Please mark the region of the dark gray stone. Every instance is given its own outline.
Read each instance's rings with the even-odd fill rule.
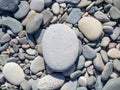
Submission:
[[[50,6],[52,4],[52,0],[44,0],[45,4],[45,6]]]
[[[103,31],[108,34],[112,34],[113,30],[113,27],[111,26],[103,26]]]
[[[65,2],[73,4],[77,4],[81,1],[79,0],[65,0]]]

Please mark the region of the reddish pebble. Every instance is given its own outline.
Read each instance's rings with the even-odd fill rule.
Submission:
[[[114,48],[115,48],[115,47],[117,44],[113,42],[111,43],[109,43],[109,49]]]

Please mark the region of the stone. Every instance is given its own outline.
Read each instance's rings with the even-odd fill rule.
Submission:
[[[5,65],[7,63],[7,59],[10,57],[7,55],[2,54],[4,55],[0,55],[0,65]]]
[[[102,58],[105,64],[106,63],[109,61],[107,54],[107,52],[103,50],[101,50],[100,53]]]
[[[17,10],[18,8],[19,0],[1,0],[0,3],[0,10],[3,11],[8,11],[13,12]]]
[[[53,25],[52,25],[48,28],[47,29],[44,34],[43,37],[42,42],[42,46],[43,54],[45,61],[48,66],[49,67],[54,71],[59,72],[63,72],[67,69],[73,65],[76,60],[77,56],[78,56],[79,42],[75,33],[71,28],[66,25],[60,24],[55,24]],[[69,54],[68,56],[68,52],[69,50]],[[77,44],[72,44],[75,43]]]
[[[118,45],[114,42],[110,42],[109,45],[108,49],[109,47],[109,49],[114,48],[116,47],[114,46]]]
[[[112,19],[119,19],[120,17],[120,13],[119,9],[115,7],[111,7],[109,12]]]
[[[89,67],[92,63],[93,62],[89,60],[87,61],[86,61],[84,66],[87,67]]]
[[[29,20],[35,16],[36,14],[37,13],[33,10],[29,11],[29,12],[25,18],[22,22],[22,25],[25,26],[26,26],[26,25],[29,21]]]
[[[3,25],[9,28],[10,28],[10,30],[14,33],[20,33],[18,32],[22,31],[23,28],[21,23],[17,20],[13,18],[9,17],[1,19],[2,24],[1,22],[0,25]]]
[[[59,88],[64,84],[64,80],[65,80],[64,76],[60,74],[52,74],[50,75],[46,75],[40,79],[39,78],[38,84],[38,88],[41,90],[54,90]]]
[[[82,52],[84,57],[87,59],[90,59],[91,60],[95,58],[97,54],[97,53],[94,49],[87,45],[84,45],[83,48],[83,52]]]
[[[78,8],[73,8],[66,20],[66,22],[73,24],[76,24],[79,20],[81,18],[82,14],[81,10]]]
[[[107,17],[107,15],[100,11],[98,11],[94,13],[95,19],[96,17],[99,21],[103,22],[107,22],[111,20]]]
[[[42,14],[36,14],[33,18],[32,17],[26,25],[26,29],[27,33],[32,34],[36,32],[38,30],[42,23],[43,19],[43,18]]]
[[[97,55],[98,56],[94,59],[93,63],[95,67],[95,69],[99,70],[97,71],[102,71],[104,68],[104,64],[101,56],[98,52]]]
[[[85,7],[92,3],[91,1],[87,0],[81,0],[78,5],[78,7],[83,8],[81,7]]]
[[[60,3],[64,3],[66,1],[64,0],[56,0],[56,2]]]
[[[110,42],[110,38],[108,37],[103,37],[101,43],[102,48],[103,47],[107,47]]]
[[[24,80],[20,85],[23,90],[31,90],[32,88],[32,87],[27,80]]]
[[[45,6],[50,6],[52,4],[52,0],[44,0],[45,4]]]
[[[90,76],[87,80],[87,85],[88,87],[92,87],[92,85],[94,85],[96,81],[96,80],[95,76]]]
[[[30,6],[31,10],[36,10],[34,11],[41,12],[44,8],[45,4],[44,0],[31,0]]]
[[[106,22],[102,25],[105,26],[111,26],[112,27],[116,25],[117,23],[114,21],[108,21],[110,22]]]
[[[34,80],[32,79],[31,79],[27,82],[32,86],[32,90],[38,90],[37,84],[39,80],[39,79]]]
[[[22,44],[28,44],[28,41],[26,37],[21,37],[23,38],[18,38],[19,43]]]
[[[5,83],[5,79],[2,73],[0,73],[0,84],[1,84]]]
[[[78,87],[77,90],[89,90],[85,87]]]
[[[3,74],[6,79],[11,83],[15,85],[19,85],[24,79],[25,77],[24,73],[22,69],[17,63],[11,62],[9,63],[7,63],[3,68]]]
[[[96,40],[101,36],[103,28],[102,24],[96,19],[92,17],[84,17],[81,19],[80,20],[78,23],[79,30],[90,40],[92,41]],[[94,32],[94,33],[93,34],[93,32]]]
[[[114,70],[115,70],[119,72],[120,72],[120,61],[117,59],[116,58],[113,62],[113,64]]]
[[[30,7],[27,1],[20,1],[20,4],[18,5],[19,9],[14,13],[14,17],[17,19],[22,19],[26,16],[30,9]]]
[[[113,70],[113,66],[112,62],[108,62],[105,66],[103,71],[101,75],[101,79],[104,81],[107,81],[109,78]]]
[[[2,44],[3,44],[10,41],[11,39],[10,35],[7,33],[6,34],[5,33],[3,37],[1,37],[0,42]]]
[[[52,6],[52,10],[55,15],[58,15],[60,11],[60,6],[56,1]]]
[[[79,0],[65,0],[65,2],[73,4],[77,4],[81,1]]]
[[[0,47],[0,52],[4,51],[9,47],[9,43],[5,43],[4,45]]]
[[[80,76],[78,80],[78,84],[81,86],[87,86],[87,80],[84,76]]]
[[[119,90],[120,88],[120,78],[113,78],[115,79],[110,79],[105,85],[103,88],[103,90]]]
[[[4,33],[2,28],[0,28],[0,39],[4,36],[5,32]]]
[[[51,21],[53,17],[53,13],[49,10],[44,10],[44,12],[43,10],[41,14],[43,15],[43,23],[44,25],[49,23]]]
[[[107,55],[111,58],[115,59],[120,58],[120,50],[119,50],[115,48],[112,48],[108,50]]]
[[[120,4],[119,0],[113,0],[113,5],[119,9],[120,9]]]
[[[92,65],[88,67],[87,66],[87,70],[88,74],[93,75],[94,73],[94,66]]]
[[[103,90],[102,87],[103,89],[103,84],[101,80],[101,76],[98,76],[95,84],[95,90]]]
[[[26,50],[27,54],[35,56],[33,55],[36,55],[37,51],[34,49],[29,48],[29,49]]]
[[[108,34],[112,34],[113,32],[113,27],[111,26],[103,26],[103,31]]]
[[[111,4],[113,3],[113,0],[105,0],[106,3]]]
[[[112,40],[115,40],[119,37],[120,33],[120,27],[116,27],[113,31],[113,32],[110,36]]]
[[[45,69],[45,66],[43,58],[41,56],[37,56],[32,62],[30,67],[30,71],[31,69],[32,73],[34,73],[34,74],[39,72],[40,71]]]
[[[83,68],[85,63],[85,59],[83,55],[79,56],[79,59],[77,63],[77,69],[82,69]]]
[[[71,80],[75,80],[76,79],[81,75],[81,71],[79,70],[76,71],[70,74],[70,76]]]

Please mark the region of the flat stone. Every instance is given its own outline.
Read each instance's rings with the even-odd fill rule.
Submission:
[[[37,51],[34,49],[29,48],[29,49],[26,50],[26,52],[30,55],[36,55]]]
[[[108,50],[107,55],[111,58],[115,59],[120,58],[120,50],[119,50],[115,48],[111,48],[113,49],[109,49],[109,52]]]
[[[77,90],[89,90],[85,87],[78,87]]]
[[[105,63],[107,63],[109,60],[107,54],[107,52],[103,50],[101,50],[100,53],[102,58]]]
[[[23,90],[31,90],[32,88],[32,87],[27,80],[24,80],[20,85]]]
[[[76,79],[81,75],[81,71],[79,70],[76,71],[70,74],[70,76],[71,80],[75,80]]]
[[[103,81],[107,81],[109,78],[113,70],[113,66],[112,62],[108,62],[104,68],[104,69],[102,73],[101,78]]]
[[[43,18],[42,14],[36,14],[33,18],[32,17],[26,25],[26,29],[27,33],[32,34],[36,32],[38,30],[42,23],[43,19]]]
[[[84,66],[87,67],[89,67],[92,63],[92,61],[90,60],[88,60],[86,61]]]
[[[7,33],[2,37],[1,36],[0,43],[3,44],[10,41],[11,39],[10,35]]]
[[[81,1],[79,0],[65,0],[65,2],[73,4],[77,4]]]
[[[103,90],[119,90],[120,88],[120,78],[113,78],[115,79],[110,79],[105,85],[103,88]]]
[[[7,63],[3,68],[3,74],[6,79],[11,83],[15,85],[19,85],[24,79],[25,77],[24,73],[22,69],[18,64],[11,62],[9,63]]]
[[[85,59],[83,55],[82,54],[79,58],[78,62],[77,63],[77,69],[82,69],[83,68],[85,63]]]
[[[95,90],[103,90],[102,87],[103,89],[103,84],[101,80],[101,76],[98,76],[95,84]]]
[[[32,90],[38,90],[37,84],[39,80],[39,79],[34,80],[32,79],[31,79],[28,81],[31,86],[32,86]]]
[[[60,11],[60,6],[57,2],[52,5],[52,10],[54,14],[58,15]]]
[[[119,0],[113,0],[113,2],[114,6],[118,8],[119,10],[120,8],[120,4]]]
[[[103,26],[103,31],[108,34],[112,34],[113,32],[113,27],[111,26]]]
[[[78,80],[79,85],[82,86],[87,86],[87,79],[85,77],[81,76],[80,76]]]
[[[44,0],[45,4],[45,6],[50,6],[52,4],[52,0]]]
[[[112,40],[115,40],[119,37],[120,33],[120,27],[116,27],[113,31],[113,32],[110,36]]]
[[[120,61],[117,59],[116,58],[113,62],[113,66],[116,71],[120,72]]]
[[[37,12],[41,12],[44,8],[45,4],[44,0],[31,0],[30,7],[31,9],[37,11]]]
[[[73,8],[66,20],[66,22],[73,24],[76,24],[79,20],[81,18],[82,14],[81,10],[78,8]]]
[[[18,8],[19,0],[1,0],[0,3],[0,10],[4,11],[8,11],[13,12],[17,10]]]
[[[4,36],[5,32],[4,33],[1,27],[0,29],[0,39]]]
[[[97,53],[94,49],[87,45],[84,45],[83,48],[83,52],[82,52],[84,57],[87,59],[90,59],[91,60],[95,58],[97,54]]]
[[[7,63],[7,59],[10,57],[7,55],[0,55],[0,65],[5,65]]]
[[[119,9],[115,7],[111,7],[110,11],[109,12],[112,19],[119,19],[120,17],[120,13]]]
[[[105,0],[106,3],[111,4],[113,3],[113,0]]]
[[[83,8],[81,7],[85,7],[92,3],[91,1],[87,0],[81,0],[78,5],[78,7]]]
[[[0,23],[1,24],[9,28],[10,28],[10,30],[14,33],[20,33],[18,32],[22,31],[23,28],[21,23],[17,20],[13,18],[8,17],[6,18],[1,19],[2,21],[2,23]]]
[[[97,11],[97,13],[96,11],[94,15],[96,19],[97,18],[99,21],[103,22],[107,22],[111,20],[107,17],[107,15],[100,11]]]
[[[92,41],[96,40],[101,36],[103,27],[101,23],[96,19],[92,17],[84,17],[81,19],[80,20],[78,23],[79,30],[90,40]],[[94,33],[93,34],[93,32],[94,32]]]
[[[38,84],[38,88],[41,90],[52,90],[60,88],[64,83],[65,78],[64,77],[63,75],[59,74],[50,74],[52,75],[47,75],[43,77],[40,79],[39,78]]]
[[[93,63],[95,67],[98,71],[102,71],[104,69],[104,65],[101,55],[98,53],[97,52],[97,56],[94,60]]]
[[[60,72],[64,72],[64,70],[65,70],[72,66],[76,60],[77,56],[78,56],[79,42],[75,33],[71,28],[66,25],[60,24],[55,24],[53,25],[52,25],[48,28],[47,29],[44,34],[43,36],[42,45],[43,54],[45,61],[49,68],[50,67],[53,71]],[[68,52],[69,50],[69,54],[68,56]],[[77,44],[72,44],[75,43]]]
[[[87,83],[88,87],[92,87],[92,85],[94,85],[96,81],[96,78],[94,76],[90,76],[87,80]]]
[[[88,67],[87,66],[87,70],[88,74],[93,75],[94,73],[94,66],[92,65]]]
[[[110,42],[110,38],[108,37],[103,37],[101,43],[102,48],[103,47],[107,47]]]
[[[30,68],[30,70],[34,73],[38,73],[40,71],[45,69],[45,66],[43,58],[41,56],[37,56],[32,62]]]
[[[26,16],[30,9],[30,7],[27,1],[20,1],[20,4],[18,5],[19,9],[14,13],[14,17],[17,19],[22,19]]]

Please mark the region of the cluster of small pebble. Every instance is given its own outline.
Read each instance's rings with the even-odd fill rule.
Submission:
[[[120,0],[0,0],[0,90],[120,90]]]

